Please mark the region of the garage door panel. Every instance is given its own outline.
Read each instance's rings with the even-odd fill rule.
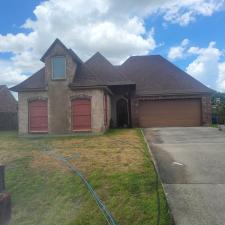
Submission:
[[[153,127],[176,126],[201,126],[201,103],[200,99],[183,99],[181,100],[166,100],[144,101],[139,101],[139,127]]]

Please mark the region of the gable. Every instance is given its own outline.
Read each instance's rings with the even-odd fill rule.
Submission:
[[[72,49],[69,49],[58,39],[57,38],[47,50],[41,58],[40,60],[43,62],[45,62],[46,58],[52,55],[53,55],[57,54],[57,50],[55,50],[55,54],[54,51],[54,49],[58,49],[56,48],[60,49],[60,52],[64,52],[64,54],[68,54],[67,53],[73,58],[74,62],[78,63],[78,64],[82,63],[82,61],[78,56]]]

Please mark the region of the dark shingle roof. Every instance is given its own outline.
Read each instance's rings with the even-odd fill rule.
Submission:
[[[131,57],[120,66],[116,68],[134,82],[136,83],[136,95],[143,95],[179,94],[205,93],[210,93],[214,91],[207,87],[174,65],[164,58],[158,55],[154,55],[150,56],[135,56]]]
[[[60,40],[56,39],[47,51],[42,58],[43,61],[51,49],[57,43],[63,46],[70,54],[77,63],[77,69],[73,81],[70,86],[73,87],[102,86],[125,85],[132,85],[136,84],[136,94],[142,96],[152,95],[183,94],[212,93],[213,91],[162,57],[158,55],[153,56],[132,56],[121,65],[119,66],[114,66],[103,56],[99,53],[94,54],[91,58],[84,63],[82,61],[71,49],[67,49]],[[22,91],[46,90],[45,77],[45,69],[43,68],[21,83],[16,86],[11,88],[10,90],[19,92]]]
[[[119,71],[115,70],[115,67],[103,56],[98,52],[95,54],[88,60],[79,67],[77,72],[76,73],[72,86],[91,86],[102,85],[107,86],[114,85],[133,84],[133,82],[131,81]]]
[[[6,87],[6,85],[0,85],[0,90],[4,87]]]
[[[37,72],[24,81],[17,85],[9,89],[12,91],[18,92],[23,91],[30,91],[41,90],[45,90],[46,87],[45,82],[45,68],[43,68]]]
[[[0,85],[0,112],[17,112],[17,102],[11,93],[8,89],[6,85]]]
[[[82,64],[83,63],[81,59],[79,57],[72,49],[68,49],[68,50],[70,54],[76,63],[77,62],[78,64]]]

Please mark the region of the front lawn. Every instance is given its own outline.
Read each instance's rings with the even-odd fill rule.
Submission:
[[[147,150],[140,131],[135,129],[126,129],[122,130],[112,130],[103,135],[99,136],[43,138],[18,138],[16,133],[8,132],[0,132],[0,163],[6,164],[6,181],[7,189],[12,195],[12,218],[11,225],[101,225],[107,224],[105,219],[94,200],[79,177],[70,171],[64,164],[53,157],[49,152],[63,156],[83,174],[88,180],[114,217],[118,225],[156,225],[157,217],[157,198],[155,180],[156,179],[154,169],[149,159]],[[160,224],[168,225],[172,224],[161,185],[159,189],[161,206],[160,220]]]

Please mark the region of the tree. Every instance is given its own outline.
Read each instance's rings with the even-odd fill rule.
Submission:
[[[217,123],[222,124],[224,124],[225,122],[225,93],[222,93],[219,92],[215,93],[212,97],[212,113],[213,119],[215,122],[214,118],[216,118],[217,122]]]

